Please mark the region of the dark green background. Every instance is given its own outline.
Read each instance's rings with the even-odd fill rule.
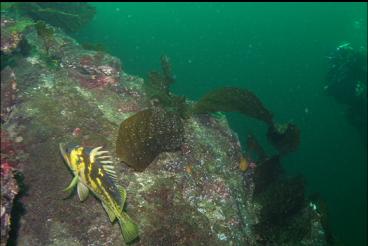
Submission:
[[[341,42],[350,42],[354,48],[367,47],[367,3],[361,3],[105,3],[92,3],[97,9],[97,14],[92,23],[75,36],[82,42],[96,42],[104,44],[108,51],[122,60],[124,69],[128,73],[145,77],[148,71],[160,68],[159,58],[163,54],[167,54],[171,59],[177,81],[173,88],[174,92],[192,99],[197,99],[211,89],[226,85],[247,88],[256,93],[268,108],[274,112],[277,121],[293,120],[302,130],[302,141],[298,151],[287,156],[282,162],[290,173],[301,173],[306,177],[308,190],[312,192],[320,192],[327,201],[331,215],[332,228],[338,237],[348,245],[366,245],[367,187],[367,163],[366,138],[348,123],[344,115],[344,106],[336,103],[333,98],[324,94],[324,79],[327,68],[327,57]],[[249,130],[253,131],[265,143],[265,124],[244,117],[238,114],[229,114],[231,125],[243,142]]]

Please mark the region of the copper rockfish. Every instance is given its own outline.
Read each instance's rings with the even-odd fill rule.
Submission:
[[[87,198],[90,190],[92,191],[95,196],[101,200],[102,204],[108,215],[111,222],[112,222],[117,218],[119,222],[125,242],[129,242],[138,237],[138,227],[132,220],[123,210],[124,205],[126,198],[126,192],[124,188],[118,185],[117,186],[116,174],[112,165],[112,158],[107,155],[108,151],[101,151],[102,147],[92,148],[87,148],[79,146],[69,147],[65,147],[64,144],[60,144],[60,151],[69,167],[75,176],[69,186],[63,191],[69,191],[77,185],[77,190],[80,200],[83,201]]]

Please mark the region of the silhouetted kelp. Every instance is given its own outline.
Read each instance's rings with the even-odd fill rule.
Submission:
[[[265,157],[257,162],[257,166],[254,170],[253,180],[254,184],[253,197],[254,201],[260,205],[259,216],[259,222],[254,225],[254,230],[257,236],[257,242],[263,245],[282,245],[287,242],[297,245],[302,239],[307,238],[311,230],[313,216],[317,216],[307,205],[307,200],[304,194],[304,180],[302,176],[286,177],[280,161],[280,155],[276,155],[270,158]],[[258,144],[254,136],[250,135],[248,138],[248,151],[260,152],[258,155],[265,155],[262,146]],[[319,221],[317,217],[313,219]]]
[[[279,181],[275,182],[264,191],[256,195],[255,200],[262,205],[259,216],[259,223],[254,226],[255,231],[260,237],[259,242],[269,246],[270,242],[273,245],[281,245],[286,242],[297,244],[310,232],[311,224],[311,215],[308,209],[306,209],[306,200],[304,194],[304,180],[300,175],[295,177],[280,179]]]
[[[157,72],[152,72],[149,77],[153,79],[149,82],[151,82],[152,86],[158,89],[163,91],[167,94],[169,94],[169,88],[175,81],[172,75],[172,72],[170,60],[168,56],[164,55],[162,55],[160,60],[161,64],[162,74],[161,74]]]
[[[220,111],[227,112],[239,112],[247,116],[259,119],[269,125],[268,138],[271,143],[282,155],[296,150],[300,141],[300,130],[293,124],[278,124],[273,122],[273,115],[252,92],[249,91],[249,90],[231,87],[225,87],[210,92],[199,100],[194,106],[192,110],[193,113],[211,113]],[[258,149],[258,157],[264,156],[264,153],[261,153],[262,150]]]
[[[83,2],[21,2],[16,4],[16,8],[20,10],[23,14],[28,16],[35,20],[42,20],[50,24],[61,28],[67,32],[75,32],[92,20],[96,12],[95,8],[87,3]]]
[[[193,109],[193,113],[211,113],[220,111],[227,112],[239,112],[243,114],[263,121],[268,124],[272,124],[272,115],[270,111],[265,108],[260,100],[251,92],[249,90],[232,87],[226,87],[214,90],[210,92],[204,96],[195,104]]]
[[[137,171],[143,171],[162,151],[172,151],[178,149],[181,145],[183,141],[183,126],[180,117],[176,114],[156,107],[139,112],[125,120],[121,123],[116,145],[116,152],[120,159]]]
[[[170,87],[175,81],[174,77],[172,74],[170,59],[164,54],[161,58],[161,72],[153,71],[149,73],[148,78],[145,82],[145,88],[148,97],[152,104],[156,106],[160,106],[164,108],[169,111],[174,111],[178,113],[182,118],[186,118],[187,108],[186,101],[185,97],[176,95],[170,92]]]
[[[266,159],[267,157],[267,155],[265,151],[256,138],[252,133],[249,133],[247,137],[247,141],[246,143],[248,155],[250,155],[254,161],[255,160],[261,161]]]
[[[280,161],[280,156],[277,155],[257,163],[257,167],[255,170],[254,175],[254,179],[255,187],[254,194],[256,195],[266,190],[269,186],[277,181],[282,173],[282,169]]]
[[[281,154],[285,154],[289,152],[295,151],[299,145],[300,141],[300,130],[295,125],[291,123],[283,124],[278,124],[276,123],[271,126],[270,126],[268,130],[267,135],[269,141],[280,153]]]

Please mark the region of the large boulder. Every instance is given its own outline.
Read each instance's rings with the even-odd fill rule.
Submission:
[[[37,33],[37,26],[32,26],[24,37],[33,50],[27,55],[18,57],[12,67],[17,79],[17,88],[21,101],[12,111],[12,115],[3,123],[2,128],[17,130],[17,136],[21,136],[25,151],[29,156],[26,164],[22,169],[25,178],[24,183],[27,187],[27,194],[20,199],[26,211],[19,222],[20,226],[16,240],[19,245],[122,245],[123,241],[119,225],[111,223],[99,200],[92,196],[84,202],[80,202],[77,196],[68,196],[61,190],[68,185],[72,177],[59,152],[58,143],[74,143],[93,147],[102,146],[110,152],[115,162],[119,184],[127,189],[127,212],[139,226],[139,239],[133,243],[139,245],[257,245],[257,238],[252,226],[257,224],[260,207],[253,199],[254,186],[252,169],[244,172],[238,168],[241,157],[241,147],[236,134],[230,130],[226,117],[222,115],[215,117],[204,115],[192,116],[182,119],[184,139],[180,147],[174,151],[160,153],[144,171],[136,172],[118,159],[115,152],[119,126],[123,120],[151,106],[145,92],[143,79],[123,72],[118,59],[106,53],[89,51],[84,50],[76,41],[55,29],[46,39]]]

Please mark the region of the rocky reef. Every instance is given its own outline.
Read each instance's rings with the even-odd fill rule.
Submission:
[[[152,108],[152,102],[148,96],[144,79],[123,72],[119,59],[101,51],[86,50],[76,41],[58,29],[45,24],[28,23],[26,28],[20,30],[20,36],[27,45],[19,46],[16,40],[10,46],[1,41],[2,53],[2,105],[1,180],[2,184],[1,231],[2,243],[7,240],[12,202],[17,192],[17,186],[12,169],[16,169],[23,174],[27,193],[19,198],[26,212],[19,218],[15,241],[20,245],[119,245],[124,243],[118,224],[110,222],[99,201],[92,197],[81,203],[76,196],[68,196],[61,190],[68,185],[72,177],[59,152],[58,144],[62,142],[79,144],[85,146],[101,146],[110,151],[115,163],[119,184],[127,189],[127,204],[125,209],[139,226],[139,237],[132,245],[271,245],[281,237],[283,245],[295,245],[295,241],[276,230],[279,224],[269,224],[270,217],[282,220],[281,214],[287,215],[291,222],[304,225],[297,234],[303,245],[327,245],[319,215],[314,206],[310,206],[304,196],[304,188],[298,180],[281,181],[271,190],[265,188],[256,195],[257,177],[269,177],[258,173],[256,166],[241,171],[239,164],[242,154],[242,148],[236,134],[230,129],[225,115],[191,114],[176,120],[180,122],[180,140],[176,148],[161,148],[143,171],[138,172],[121,161],[115,151],[121,123],[139,112]],[[17,22],[17,17],[2,13],[1,23]],[[47,33],[47,43],[40,27],[54,30]],[[266,163],[264,153],[258,164]],[[3,131],[8,137],[3,144]],[[271,116],[267,114],[266,121],[271,122]],[[246,108],[254,114],[256,109]],[[3,60],[3,55],[13,58]],[[6,27],[2,25],[2,31],[7,32]],[[276,201],[273,208],[271,199]],[[278,234],[267,237],[268,233]],[[254,96],[248,92],[247,98]],[[294,191],[301,191],[295,196]],[[189,105],[194,102],[185,101]]]
[[[340,104],[344,105],[344,113],[347,119],[359,132],[362,137],[363,143],[367,144],[367,74],[367,48],[362,47],[358,48],[353,48],[350,43],[343,43],[334,50],[328,58],[329,65],[328,67],[328,71],[325,78],[325,85],[324,87],[325,93],[332,97]]]

